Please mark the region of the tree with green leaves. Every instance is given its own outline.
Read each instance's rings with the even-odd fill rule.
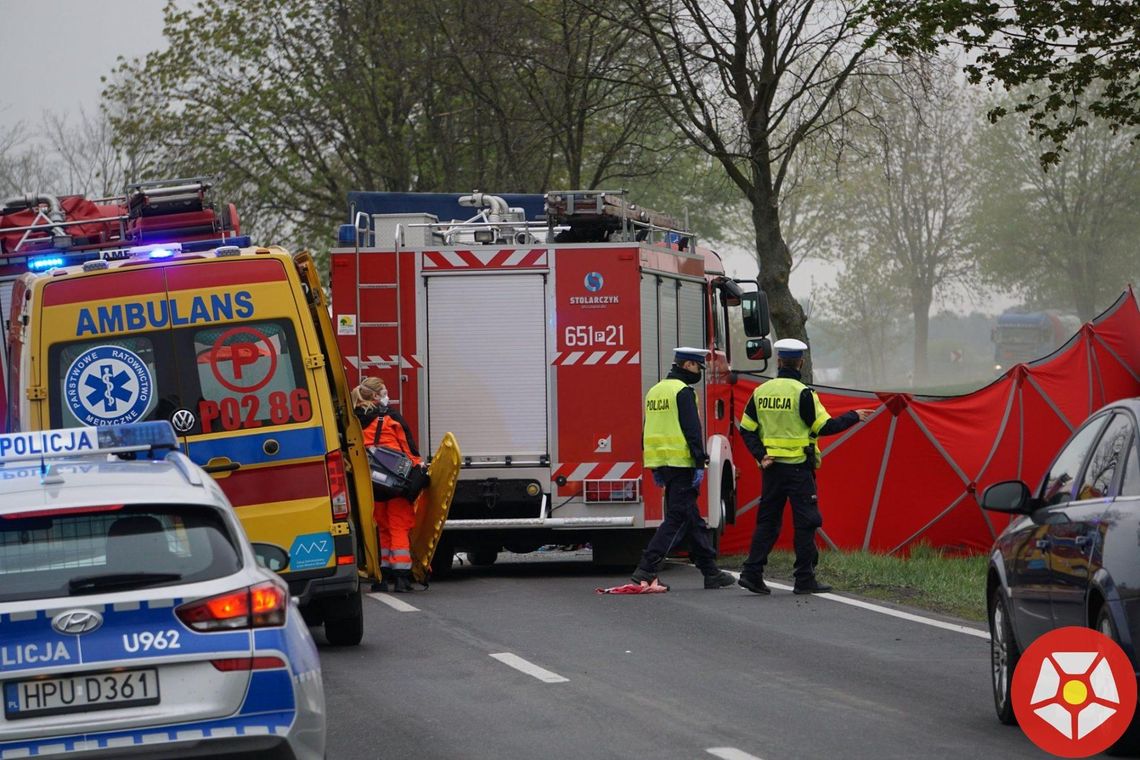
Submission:
[[[972,176],[968,161],[975,112],[965,91],[955,80],[952,65],[935,59],[913,61],[901,74],[880,80],[876,85],[876,112],[851,136],[853,160],[848,161],[836,212],[850,227],[844,235],[840,255],[847,255],[846,245],[877,254],[871,264],[887,271],[882,285],[900,291],[913,320],[913,381],[924,385],[929,375],[928,339],[931,310],[937,295],[975,284],[976,262],[964,234],[970,210]]]
[[[996,105],[989,113],[994,121],[1012,110],[1027,117],[1032,135],[1054,145],[1040,154],[1043,163],[1055,163],[1066,140],[1094,117],[1110,127],[1135,137],[1140,131],[1140,6],[1136,0],[1011,0],[999,3],[992,0],[871,0],[870,7],[886,39],[902,54],[932,52],[941,46],[960,47],[966,55],[965,71],[970,81],[1017,91],[1014,101]]]
[[[781,223],[781,203],[793,158],[808,143],[839,127],[853,111],[856,99],[848,93],[852,83],[869,59],[874,37],[864,21],[864,3],[851,0],[822,4],[809,0],[757,3],[750,0],[630,0],[603,2],[582,0],[594,12],[624,21],[650,42],[655,55],[645,64],[651,68],[663,110],[688,140],[712,157],[748,201],[761,287],[767,292],[775,331],[783,337],[807,338],[804,311],[788,289],[792,260]],[[810,365],[805,365],[805,375],[810,378]]]
[[[982,132],[971,165],[977,179],[976,205],[972,215],[973,242],[988,279],[1022,294],[1032,306],[1071,309],[1087,321],[1112,302],[1126,285],[1140,277],[1140,214],[1140,147],[1126,136],[1114,133],[1110,124],[1086,113],[1087,126],[1073,131],[1067,138],[1067,148],[1055,164],[1044,168],[1038,160],[1039,142],[1012,124],[1004,122]]]
[[[105,94],[118,136],[150,145],[146,176],[206,174],[221,176],[220,192],[237,202],[256,233],[269,239],[328,240],[335,224],[342,219],[348,190],[537,192],[567,181],[601,182],[628,165],[643,164],[660,138],[671,139],[620,92],[629,77],[606,74],[628,66],[619,27],[568,18],[565,0],[488,0],[477,5],[436,0],[404,4],[393,0],[204,0],[192,8],[170,3],[165,10],[166,48],[138,61],[124,61]],[[540,97],[550,97],[551,108],[539,108]]]

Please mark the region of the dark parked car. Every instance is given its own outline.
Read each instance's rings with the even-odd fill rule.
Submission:
[[[1019,656],[1037,637],[1055,628],[1078,626],[1095,628],[1118,642],[1140,674],[1137,642],[1140,637],[1140,440],[1139,435],[1140,397],[1111,403],[1090,416],[1060,449],[1035,492],[1021,481],[1005,481],[986,488],[981,502],[984,509],[1016,515],[992,548],[986,588],[992,652],[992,682],[996,713],[1003,723],[1015,723],[1009,688]],[[1137,730],[1135,720],[1126,740]]]

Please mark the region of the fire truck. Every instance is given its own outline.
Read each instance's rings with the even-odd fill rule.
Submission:
[[[197,177],[128,184],[122,196],[92,199],[79,195],[58,196],[46,193],[32,193],[0,199],[0,324],[6,325],[12,310],[11,297],[14,284],[24,272],[39,272],[98,259],[128,258],[130,248],[152,243],[181,242],[183,251],[206,250],[225,244],[249,246],[249,239],[241,236],[238,216],[233,204],[215,205],[208,200],[212,179]],[[4,371],[0,389],[0,410],[8,408],[8,373]],[[0,366],[8,367],[7,345],[0,340]]]
[[[693,234],[674,219],[631,204],[622,192],[572,191],[535,196],[439,195],[426,200],[414,194],[353,193],[351,223],[344,226],[330,258],[333,319],[351,383],[371,374],[383,378],[393,402],[427,451],[434,450],[444,433],[455,433],[463,455],[459,481],[432,569],[436,578],[448,573],[454,552],[463,551],[472,565],[490,565],[501,551],[528,552],[548,544],[590,544],[596,564],[632,563],[663,516],[662,493],[642,465],[643,398],[648,389],[668,372],[675,346],[702,347],[711,351],[704,379],[696,388],[711,460],[699,505],[715,537],[735,519],[736,471],[732,442],[738,410],[733,409],[734,362],[765,362],[770,355],[767,299],[755,281],[731,279],[717,253],[695,246]],[[443,221],[455,208],[472,216]]]

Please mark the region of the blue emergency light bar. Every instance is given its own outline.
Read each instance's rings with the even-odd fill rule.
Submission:
[[[27,264],[29,270],[35,272],[40,272],[55,268],[64,266],[66,262],[63,256],[55,255],[42,255],[29,258]]]
[[[164,420],[138,423],[23,432],[0,435],[0,463],[19,461],[137,452],[146,454],[153,459],[163,459],[168,451],[178,450],[177,438],[170,423]]]

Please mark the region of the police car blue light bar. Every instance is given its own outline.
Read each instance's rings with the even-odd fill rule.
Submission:
[[[171,425],[166,420],[140,423],[24,432],[0,435],[0,463],[51,458],[114,454],[133,452],[147,452],[154,458],[163,458],[166,452],[178,449],[177,438]]]

